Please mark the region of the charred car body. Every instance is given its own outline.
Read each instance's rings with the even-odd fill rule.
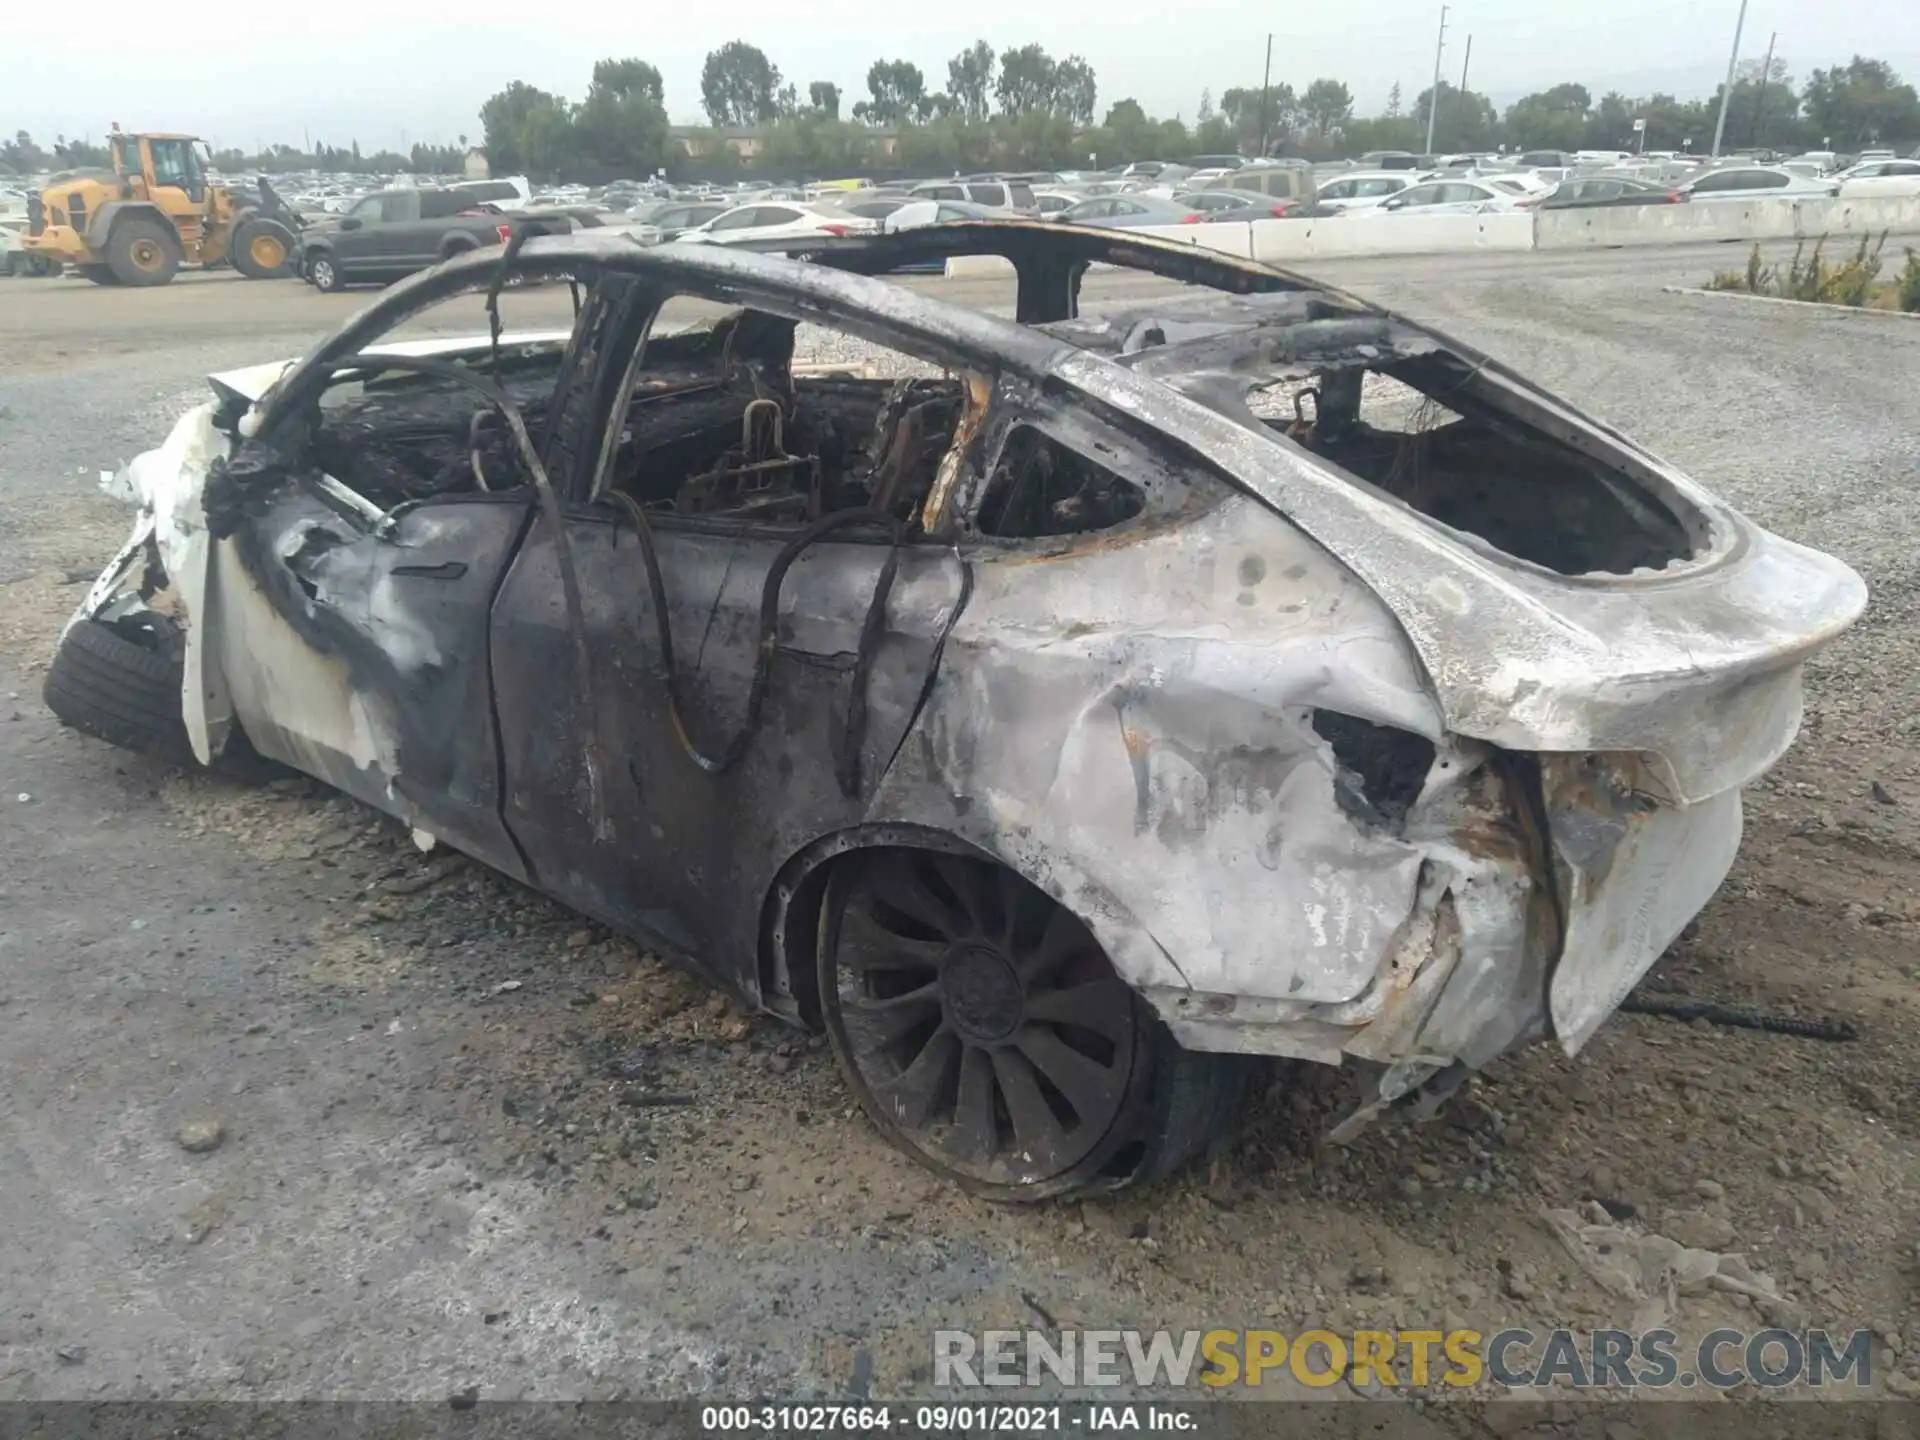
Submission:
[[[47,686],[55,710],[94,732],[211,761],[243,740],[658,948],[694,959],[775,1014],[827,1028],[850,1082],[879,1129],[921,1161],[987,1195],[1034,1198],[1156,1174],[1215,1132],[1251,1055],[1353,1064],[1366,1084],[1344,1134],[1387,1105],[1433,1102],[1509,1045],[1550,1038],[1575,1053],[1722,881],[1740,840],[1740,794],[1797,732],[1803,661],[1859,614],[1865,589],[1843,564],[1767,533],[1628,440],[1459,343],[1302,277],[1156,241],[1026,222],[945,226],[825,246],[811,261],[577,234],[457,259],[397,287],[299,363],[214,379],[216,396],[135,465],[143,520],[70,626]],[[512,277],[571,279],[582,297],[572,334],[382,348],[385,332],[431,303]],[[1015,321],[962,310],[873,276],[953,252],[1003,254],[1019,276]],[[821,324],[926,362],[923,376],[877,380],[794,364],[797,324]],[[1160,273],[1186,287],[1120,312],[1080,314],[1079,279],[1095,260]],[[712,326],[655,335],[661,305],[687,295],[724,308]]]

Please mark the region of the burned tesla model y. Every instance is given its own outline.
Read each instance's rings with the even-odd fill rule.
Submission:
[[[231,375],[132,471],[145,503],[137,531],[70,625],[46,688],[56,712],[96,734],[213,763],[240,744],[312,775],[662,951],[692,959],[776,1015],[824,1029],[872,1122],[911,1156],[986,1195],[1036,1198],[1158,1174],[1216,1130],[1252,1055],[1351,1065],[1364,1083],[1342,1134],[1388,1106],[1430,1104],[1509,1046],[1547,1040],[1576,1053],[1724,878],[1740,840],[1741,789],[1780,757],[1800,723],[1802,663],[1860,613],[1865,590],[1844,564],[1765,532],[1620,434],[1456,342],[1305,278],[1154,240],[1011,222],[954,226],[829,246],[809,260],[576,235],[458,259],[397,286],[301,362]],[[444,298],[506,281],[569,280],[580,298],[570,334],[383,345],[393,327]],[[1019,278],[1014,320],[966,311],[876,276],[952,253],[999,254]],[[816,326],[910,359],[886,375],[804,362]],[[1122,308],[1084,313],[1079,280],[1093,261],[1160,274]],[[661,307],[692,300],[707,319],[673,330]]]

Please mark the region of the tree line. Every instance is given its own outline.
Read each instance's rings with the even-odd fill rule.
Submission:
[[[320,142],[307,149],[279,143],[253,154],[231,146],[213,151],[214,166],[224,173],[257,172],[282,173],[307,170],[375,176],[407,172],[432,175],[455,174],[461,170],[468,139],[462,134],[457,145],[413,144],[407,153],[384,149],[363,154],[357,141],[343,148]],[[112,168],[111,156],[106,144],[58,136],[50,148],[43,148],[24,129],[0,144],[0,169],[27,175],[41,172]]]
[[[1082,56],[1057,59],[1036,43],[998,51],[982,39],[948,59],[942,88],[909,59],[876,59],[866,74],[867,95],[850,104],[832,81],[790,81],[759,47],[736,39],[706,55],[699,93],[711,129],[690,138],[697,160],[670,133],[660,72],[644,60],[606,60],[595,66],[585,101],[576,103],[517,81],[488,100],[481,111],[485,142],[495,172],[592,178],[748,170],[771,176],[851,174],[874,169],[926,173],[994,168],[1078,168],[1215,153],[1295,155],[1313,159],[1351,157],[1373,150],[1425,150],[1429,110],[1438,104],[1433,144],[1443,152],[1513,149],[1710,149],[1723,87],[1703,99],[1609,92],[1597,98],[1582,84],[1567,82],[1527,95],[1500,111],[1488,96],[1443,82],[1405,101],[1397,84],[1379,114],[1358,116],[1349,86],[1329,76],[1305,84],[1240,85],[1202,93],[1192,117],[1153,118],[1136,99],[1123,96],[1099,112],[1097,76]],[[1739,66],[1728,107],[1725,147],[1856,150],[1866,145],[1920,141],[1920,97],[1886,62],[1857,55],[1845,65],[1815,70],[1797,86],[1784,57]],[[751,160],[735,155],[724,143],[729,132],[752,130],[758,143]]]
[[[1609,92],[1596,99],[1586,86],[1570,81],[1524,96],[1501,112],[1487,96],[1443,82],[1404,103],[1398,84],[1375,116],[1357,116],[1349,86],[1334,78],[1203,91],[1191,117],[1154,118],[1134,97],[1118,98],[1099,113],[1096,73],[1078,54],[1056,59],[1035,43],[997,51],[983,39],[951,57],[940,89],[909,59],[875,60],[866,74],[867,96],[847,105],[838,84],[790,81],[756,46],[738,39],[709,52],[701,73],[701,103],[712,128],[691,138],[697,159],[671,133],[660,70],[640,58],[603,59],[593,67],[584,97],[576,102],[518,80],[486,100],[479,113],[493,173],[584,180],[746,171],[791,178],[883,171],[931,174],[958,170],[1080,168],[1220,153],[1350,157],[1374,150],[1425,150],[1429,110],[1437,104],[1434,145],[1443,153],[1511,149],[1636,149],[1635,120],[1645,120],[1644,149],[1705,151],[1711,146],[1723,86],[1703,100]],[[1886,62],[1857,55],[1844,65],[1815,69],[1797,86],[1784,57],[1739,66],[1728,106],[1725,147],[1856,150],[1875,143],[1906,147],[1920,140],[1920,97]],[[258,155],[223,149],[215,158],[222,170],[451,174],[459,169],[467,137],[456,146],[414,145],[409,153],[279,144]],[[109,163],[103,144],[59,138],[49,152],[22,131],[0,145],[0,167],[22,173]],[[753,130],[758,150],[749,161],[725,146],[727,131]]]

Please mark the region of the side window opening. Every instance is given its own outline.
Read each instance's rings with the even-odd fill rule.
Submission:
[[[382,367],[377,356],[367,356],[365,366],[342,372],[323,393],[306,435],[307,462],[381,512],[445,496],[514,490],[531,483],[505,420],[481,394],[453,379]],[[520,412],[536,451],[542,448],[564,348],[563,340],[502,344],[497,369],[488,350],[456,358],[461,365],[497,383]],[[382,344],[412,333],[458,328],[464,333],[485,334],[482,294],[477,291],[453,296],[411,316],[382,339]],[[504,330],[513,331],[509,300],[502,302]]]
[[[1066,446],[1030,424],[1017,424],[1009,431],[977,509],[976,527],[981,533],[999,537],[1043,537],[1094,531],[1120,524],[1143,513],[1146,498],[1140,487],[1074,448]]]
[[[799,526],[847,509],[877,509],[906,521],[921,513],[945,459],[960,439],[971,392],[967,377],[881,346],[857,346],[835,331],[744,308],[700,328],[650,338],[603,484],[655,516],[717,518]]]

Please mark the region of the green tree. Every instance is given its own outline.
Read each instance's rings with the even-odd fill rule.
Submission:
[[[603,60],[595,64],[588,94],[574,119],[569,159],[628,176],[650,174],[666,163],[669,138],[668,117],[663,105],[663,87],[658,69],[639,59]]]
[[[1060,62],[1054,71],[1053,109],[1075,125],[1086,126],[1092,124],[1097,98],[1097,85],[1095,72],[1083,58],[1075,54]]]
[[[1058,65],[1039,44],[1029,44],[1015,49],[1008,49],[1000,55],[1000,72],[995,89],[1002,113],[1011,117],[1052,110],[1055,102]]]
[[[838,121],[840,117],[841,89],[833,82],[815,81],[809,85],[809,99],[811,107],[817,115],[831,121]]]
[[[734,40],[707,54],[703,67],[701,85],[702,105],[715,128],[746,127],[770,121],[777,115],[777,95],[781,82],[780,72],[760,49],[743,40]]]
[[[1904,83],[1886,62],[1855,55],[1847,65],[1812,71],[1803,92],[1806,115],[1813,131],[1839,149],[1897,137],[1908,138],[1920,132],[1920,98],[1912,85]]]
[[[62,136],[57,136],[53,148],[55,163],[66,169],[98,168],[103,169],[111,167],[111,156],[105,144],[96,144],[77,138],[69,140]]]
[[[872,100],[856,104],[853,111],[854,118],[875,126],[898,128],[921,118],[926,114],[927,98],[924,76],[918,67],[903,59],[890,61],[876,61],[870,67],[866,78]]]
[[[1299,109],[1307,127],[1323,141],[1352,118],[1353,97],[1345,84],[1329,77],[1312,81],[1300,98]]]
[[[1583,85],[1564,83],[1524,97],[1509,107],[1505,119],[1505,132],[1511,143],[1522,148],[1575,150],[1581,147],[1587,133],[1592,102],[1590,94]],[[1447,111],[1443,105],[1442,123],[1446,123]]]
[[[517,79],[482,103],[480,111],[485,146],[492,169],[500,174],[512,174],[530,169],[526,147],[526,134],[530,118],[535,112],[549,110],[557,103],[553,95]]]
[[[1132,161],[1159,158],[1160,137],[1159,128],[1136,99],[1129,97],[1115,102],[1108,110],[1101,127],[1103,134],[1100,152],[1104,164],[1124,164]]]
[[[1239,139],[1239,150],[1248,154],[1259,154],[1263,129],[1270,149],[1277,143],[1290,137],[1298,127],[1299,106],[1295,93],[1290,85],[1282,83],[1265,87],[1234,87],[1223,92],[1219,101],[1219,113],[1230,123]]]
[[[653,65],[641,59],[630,57],[623,59],[602,59],[594,65],[591,75],[591,86],[626,99],[647,99],[657,106],[664,105],[664,85],[660,71]]]
[[[1442,150],[1476,151],[1492,149],[1499,141],[1498,117],[1490,99],[1471,90],[1463,92],[1443,80],[1438,87],[1440,96],[1434,142]],[[1413,118],[1424,136],[1434,92],[1431,88],[1421,92],[1415,103]]]
[[[956,114],[967,122],[978,123],[987,119],[994,79],[995,57],[992,46],[986,40],[979,40],[949,60],[947,93],[951,96]]]

